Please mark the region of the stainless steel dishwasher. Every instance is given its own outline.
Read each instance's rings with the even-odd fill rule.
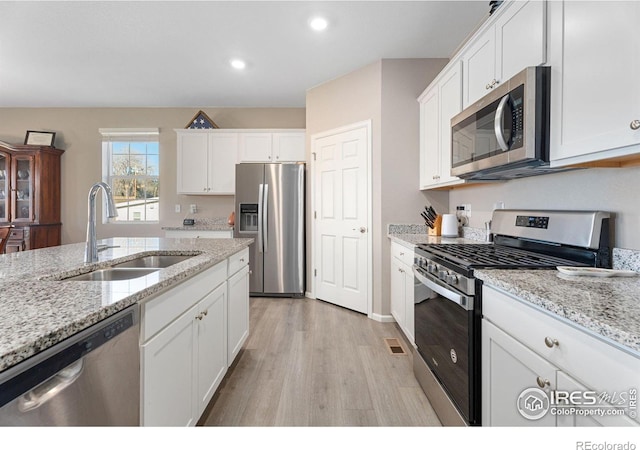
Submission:
[[[7,426],[107,426],[139,426],[140,394],[139,318],[139,305],[134,305],[108,318],[5,371],[0,373],[0,425]]]

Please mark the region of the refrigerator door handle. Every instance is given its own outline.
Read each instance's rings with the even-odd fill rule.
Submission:
[[[259,253],[263,253],[263,241],[262,237],[263,233],[263,211],[264,189],[264,184],[259,184],[258,205],[258,238],[257,245]]]
[[[263,239],[262,237],[263,243],[263,251],[266,253],[268,250],[268,203],[269,185],[264,183],[263,202]]]

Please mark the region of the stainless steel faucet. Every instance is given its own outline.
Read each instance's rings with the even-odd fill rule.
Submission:
[[[96,262],[98,259],[98,253],[96,235],[96,209],[95,200],[98,191],[101,187],[106,197],[107,211],[107,217],[112,218],[117,217],[118,214],[113,197],[112,191],[110,186],[103,182],[97,182],[90,188],[88,196],[88,216],[87,233],[85,255],[84,263]]]

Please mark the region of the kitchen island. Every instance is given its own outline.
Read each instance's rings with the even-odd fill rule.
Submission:
[[[141,238],[110,238],[98,242],[105,250],[100,251],[98,263],[87,264],[83,263],[85,244],[81,243],[4,255],[0,257],[0,372],[5,370],[94,324],[136,303],[143,303],[170,288],[238,253],[250,245],[253,239],[197,239]],[[142,256],[159,254],[168,255],[194,255],[189,259],[142,277],[124,281],[98,282],[59,281],[65,278],[92,271]]]

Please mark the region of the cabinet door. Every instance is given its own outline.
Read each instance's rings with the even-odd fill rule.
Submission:
[[[397,258],[391,256],[390,294],[391,292],[391,313],[400,327],[404,330],[405,324],[405,277],[403,271],[403,264],[400,263]]]
[[[9,222],[9,199],[10,195],[9,184],[10,184],[9,180],[11,172],[9,154],[0,151],[0,222]]]
[[[228,366],[231,366],[247,338],[249,334],[249,270],[248,266],[244,266],[244,268],[228,279]]]
[[[640,426],[640,424],[631,419],[626,415],[616,415],[606,416],[569,414],[565,415],[563,414],[557,416],[557,425],[564,427],[583,427],[616,426]],[[570,393],[575,392],[593,391],[563,372],[558,372],[557,377],[557,390]],[[607,402],[591,406],[585,406],[585,409],[595,409],[599,407],[606,411],[613,407]],[[627,397],[622,401],[626,404]],[[596,394],[601,394],[597,391]],[[607,393],[612,395],[612,392]]]
[[[499,80],[504,81],[530,66],[537,66],[546,63],[546,1],[534,0],[516,1],[503,5],[508,7],[496,22],[496,72]]]
[[[295,162],[306,161],[305,138],[305,132],[287,132],[285,133],[273,133],[273,153],[275,158],[275,162]]]
[[[547,393],[555,389],[556,367],[552,365],[509,335],[493,325],[485,319],[482,323],[482,418],[483,426],[555,426],[555,416],[549,413],[537,420],[530,420],[521,415],[517,407],[521,395],[526,389],[538,387],[538,379],[549,383],[544,389]]]
[[[622,147],[640,144],[640,129],[634,129],[634,120],[640,120],[640,24],[640,2],[574,2],[550,3],[551,36],[550,40],[551,90],[551,161],[591,155],[579,162],[592,161],[612,156],[638,153],[638,148],[624,149]],[[594,154],[608,149],[619,149],[613,154]]]
[[[451,163],[452,159],[451,150],[452,146],[451,131],[451,118],[462,110],[462,63],[461,61],[451,66],[438,83],[440,95],[440,132],[439,134],[440,144],[439,148],[440,152],[440,183],[449,183],[461,179],[451,175]]]
[[[196,306],[195,318],[197,338],[195,351],[197,367],[195,384],[197,397],[196,402],[198,418],[205,409],[223,378],[227,369],[227,326],[226,319],[227,297],[227,284],[225,282],[202,299]]]
[[[272,133],[240,133],[239,140],[239,154],[240,162],[274,162],[272,156],[273,143],[272,142]]]
[[[35,157],[32,155],[13,155],[11,162],[12,169],[11,177],[12,181],[11,186],[12,191],[11,194],[11,218],[13,222],[32,222],[34,219],[34,204],[33,200],[35,194],[34,190],[35,186],[34,181],[34,167]]]
[[[438,87],[436,84],[420,98],[420,188],[424,189],[439,182],[440,172],[439,141],[439,92]]]
[[[235,166],[237,161],[238,149],[238,133],[211,133],[208,137],[208,145],[209,149],[208,162],[208,173],[207,194],[218,194],[233,195],[235,191]]]
[[[491,27],[475,39],[478,39],[464,52],[463,57],[464,66],[463,73],[463,106],[466,107],[484,96],[497,83],[501,81],[496,79],[495,68],[495,28]]]
[[[178,133],[177,140],[177,194],[206,194],[208,186],[208,133],[188,133]]]
[[[142,374],[142,425],[147,426],[193,426],[197,420],[195,416],[194,391],[196,361],[194,360],[195,324],[196,305],[182,315],[149,341],[141,346]]]
[[[414,295],[415,281],[411,267],[403,264],[404,274],[404,291],[405,295],[404,300],[405,308],[404,306],[405,314],[404,326],[405,335],[411,344],[415,343],[414,302],[415,297]]]

